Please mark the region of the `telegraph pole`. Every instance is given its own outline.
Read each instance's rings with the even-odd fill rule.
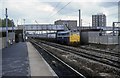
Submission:
[[[8,16],[7,11],[7,7],[5,12],[6,14],[5,13],[6,19],[6,47],[8,47],[8,19],[7,21]]]

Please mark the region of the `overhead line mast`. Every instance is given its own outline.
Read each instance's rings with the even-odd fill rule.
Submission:
[[[79,35],[81,32],[81,10],[79,8]]]

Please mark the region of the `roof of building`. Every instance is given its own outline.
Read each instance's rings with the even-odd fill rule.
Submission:
[[[61,20],[57,20],[54,22],[58,21],[67,22],[72,21],[77,22],[77,20],[63,20],[59,19]]]

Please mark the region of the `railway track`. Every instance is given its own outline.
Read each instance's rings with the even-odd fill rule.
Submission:
[[[120,53],[118,52],[113,52],[104,50],[92,48],[84,46],[80,46],[80,48],[88,50],[92,50],[96,52],[99,52],[105,54],[111,55],[116,57],[120,57]]]
[[[40,53],[43,57],[49,64],[53,69],[55,71],[59,78],[68,78],[66,77],[73,78],[86,78],[86,77],[73,68],[63,61],[48,51],[46,49],[42,48],[40,44],[34,41],[31,41],[31,42]]]
[[[111,51],[106,51],[100,50],[102,51],[95,49],[94,49],[83,47],[79,47],[79,48],[67,46],[61,45],[54,43],[41,41],[44,43],[46,43],[52,46],[53,45],[54,45],[67,48],[70,49],[77,51],[82,51],[80,50],[85,51],[89,51],[98,53],[104,56],[103,54],[114,57],[119,58],[120,58],[120,53],[110,52]],[[110,57],[110,59],[111,59],[111,58]]]
[[[92,50],[93,51],[89,51],[85,49],[86,50],[82,49],[77,49],[72,47],[66,46],[61,45],[49,42],[41,41],[40,42],[51,46],[57,48],[61,49],[68,52],[76,54],[85,58],[86,58],[99,62],[113,67],[117,69],[120,69],[120,64],[119,57],[112,56],[110,55],[106,55],[98,53],[96,54],[97,53]]]

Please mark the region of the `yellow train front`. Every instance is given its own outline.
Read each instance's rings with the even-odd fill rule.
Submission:
[[[73,45],[77,46],[76,45],[80,43],[80,37],[79,32],[74,30],[75,31],[59,31],[57,34],[57,42],[61,44]]]

